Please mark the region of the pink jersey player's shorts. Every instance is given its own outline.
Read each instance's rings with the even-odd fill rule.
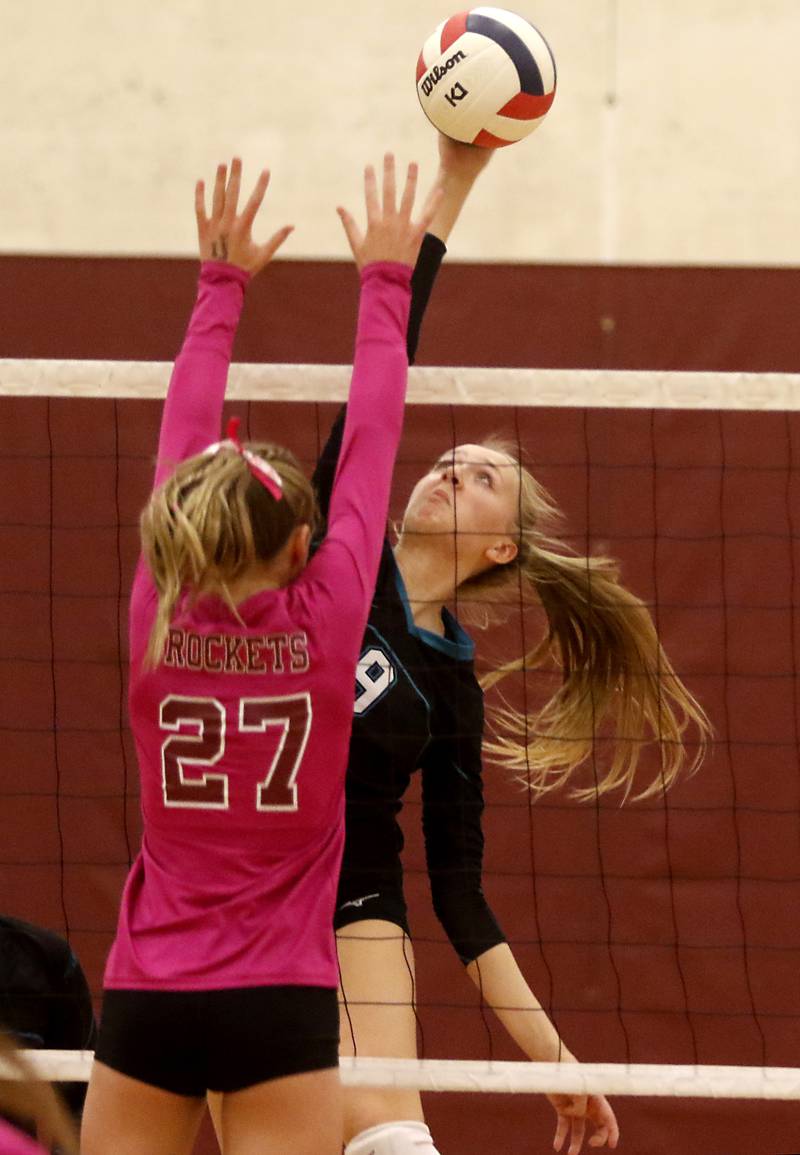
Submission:
[[[336,991],[329,988],[301,986],[265,987],[204,991],[107,990],[104,995],[96,1058],[119,1072],[172,1093],[203,1098],[207,1090],[230,1093],[280,1077],[338,1067],[339,1024]]]

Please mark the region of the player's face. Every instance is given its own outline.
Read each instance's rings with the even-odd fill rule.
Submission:
[[[479,445],[467,444],[448,451],[440,457],[429,472],[417,483],[408,502],[403,523],[403,531],[417,534],[456,534],[461,573],[471,576],[495,565],[511,561],[516,554],[514,532],[519,500],[519,465],[503,452]]]

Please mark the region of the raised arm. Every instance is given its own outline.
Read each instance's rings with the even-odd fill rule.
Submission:
[[[392,468],[402,425],[407,367],[405,336],[407,328],[411,266],[440,197],[436,189],[428,198],[416,223],[411,219],[417,180],[416,166],[411,164],[399,204],[396,197],[394,157],[387,155],[384,161],[382,196],[371,166],[365,172],[367,227],[363,235],[348,211],[338,209],[361,276],[362,285],[353,373],[346,416],[344,420],[328,511],[328,534],[321,553],[329,554],[332,540],[347,549],[356,561],[366,607],[372,592],[388,506]]]
[[[439,165],[436,180],[443,190],[443,195],[428,231],[444,244],[447,242],[476,181],[493,156],[493,150],[458,142],[439,133],[438,139]]]
[[[439,135],[439,168],[434,186],[441,189],[440,199],[421,245],[411,280],[411,299],[406,334],[408,364],[413,364],[415,360],[422,324],[439,269],[446,252],[446,242],[463,208],[475,182],[492,155],[492,151],[454,141]],[[343,406],[335,420],[314,472],[313,479],[323,521],[327,521],[330,496],[340,451],[346,411]]]
[[[220,421],[233,343],[243,303],[248,274],[234,265],[215,261],[204,261],[201,266],[198,293],[182,348],[175,362],[162,415],[154,483],[155,489],[172,473],[177,464],[219,439]]]
[[[280,229],[263,245],[252,240],[252,226],[269,183],[269,171],[263,170],[241,214],[237,211],[241,180],[241,160],[234,158],[229,175],[226,164],[217,168],[210,215],[206,215],[204,182],[198,182],[194,193],[201,265],[198,294],[181,351],[176,359],[162,416],[155,481],[157,487],[177,464],[219,438],[219,427],[234,337],[240,316],[246,285],[270,260],[292,230],[290,225]]]
[[[406,347],[408,364],[413,364],[423,316],[442,260],[446,250],[444,244],[436,237],[428,232],[423,239],[411,279],[411,298],[406,329]],[[347,408],[343,405],[334,421],[327,440],[320,454],[312,479],[315,489],[323,522],[327,522],[331,494],[340,452]]]

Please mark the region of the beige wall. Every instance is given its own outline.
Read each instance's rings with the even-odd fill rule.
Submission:
[[[192,183],[233,150],[241,152],[251,175],[264,160],[275,170],[269,220],[298,223],[286,254],[300,258],[346,255],[333,207],[337,201],[358,205],[360,166],[391,144],[402,158],[417,157],[433,171],[434,136],[417,104],[413,80],[417,49],[435,24],[459,6],[436,0],[306,0],[302,3],[238,0],[0,0],[4,45],[0,84],[0,252],[191,254],[193,250]],[[559,65],[560,91],[550,117],[532,139],[499,154],[475,195],[468,219],[454,239],[453,255],[464,259],[581,262],[797,263],[800,259],[800,215],[794,203],[800,148],[800,110],[795,61],[800,32],[799,0],[516,0],[514,7],[534,20],[551,42]]]

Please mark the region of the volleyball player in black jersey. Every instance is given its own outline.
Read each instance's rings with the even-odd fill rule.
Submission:
[[[534,743],[523,743],[524,719],[496,754],[511,767],[533,766],[538,789],[561,785],[589,755],[594,727],[604,719],[625,724],[619,732],[664,739],[664,774],[651,791],[672,780],[684,763],[682,738],[686,722],[698,728],[701,748],[707,725],[703,712],[673,673],[645,607],[618,583],[616,567],[609,558],[573,558],[542,528],[553,507],[543,489],[504,447],[488,444],[449,448],[412,492],[396,545],[385,542],[373,604],[361,652],[347,778],[346,839],[336,918],[343,1003],[341,1053],[404,1058],[416,1057],[416,1023],[413,1007],[413,954],[402,884],[402,835],[396,818],[412,774],[421,770],[425,845],[434,909],[471,978],[521,1049],[531,1060],[575,1062],[525,980],[482,892],[482,789],[483,697],[473,669],[473,642],[444,605],[456,595],[529,583],[547,613],[551,634],[533,659],[555,647],[567,674],[562,689],[536,717]],[[417,1092],[352,1088],[346,1092],[345,1155],[436,1155]],[[441,138],[443,200],[422,247],[414,275],[407,350],[413,362],[422,317],[445,249],[444,243],[489,153]],[[619,1133],[614,1113],[604,1096],[548,1095],[557,1113],[555,1148],[577,1155],[588,1133],[590,1147],[616,1147]],[[335,472],[343,420],[340,413],[320,459],[315,479],[323,515]],[[621,744],[598,790],[629,787],[639,745]],[[630,670],[647,671],[636,683]]]
[[[473,669],[473,642],[432,590],[419,604],[411,604],[403,569],[387,539],[359,664],[347,781],[346,841],[335,923],[346,1012],[341,1025],[341,1052],[394,1057],[416,1057],[416,1022],[413,1010],[413,955],[402,882],[402,835],[396,819],[413,772],[421,769],[425,842],[434,908],[462,962],[476,980],[479,960],[485,997],[489,992],[483,972],[487,965],[498,972],[504,994],[496,1003],[523,1008],[519,1013],[500,1013],[514,1037],[532,1059],[571,1059],[519,971],[481,888],[483,844],[481,762],[484,699]],[[346,1155],[436,1155],[417,1092],[352,1089],[346,1092]],[[446,248],[445,243],[474,182],[492,153],[440,137],[442,204],[422,246],[413,277],[408,336],[409,361],[413,362],[424,312]],[[335,472],[345,411],[340,412],[319,461],[314,480],[324,517]],[[613,1113],[604,1099],[575,1100],[562,1096],[555,1107],[594,1119],[600,1135],[617,1136]],[[480,465],[497,452],[465,446]],[[443,467],[443,490],[453,492],[448,466]],[[452,582],[453,561],[444,564],[446,580]]]

